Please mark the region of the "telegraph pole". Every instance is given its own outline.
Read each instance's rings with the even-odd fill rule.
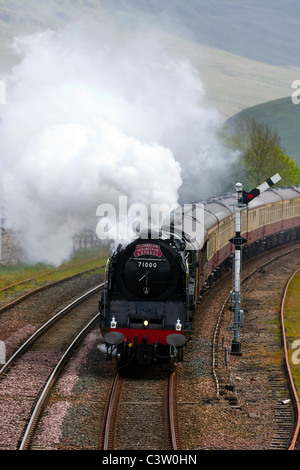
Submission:
[[[248,193],[243,190],[243,186],[240,182],[235,185],[236,197],[236,203],[234,204],[235,210],[235,236],[229,241],[235,246],[234,259],[234,274],[233,287],[231,291],[234,315],[234,327],[233,325],[234,334],[231,346],[231,355],[242,355],[240,337],[240,327],[242,326],[243,314],[243,310],[241,310],[241,294],[240,290],[242,259],[242,245],[246,243],[246,240],[241,235],[241,212],[252,200],[270,187],[278,182],[281,178],[277,172],[273,177],[269,178],[263,183]]]

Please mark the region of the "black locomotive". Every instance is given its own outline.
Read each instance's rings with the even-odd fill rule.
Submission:
[[[182,360],[183,354],[183,348],[191,331],[195,303],[196,273],[197,265],[194,251],[186,251],[185,245],[179,237],[174,236],[170,239],[154,238],[138,238],[125,247],[119,246],[108,261],[106,272],[107,282],[99,304],[101,316],[100,325],[107,348],[108,355],[116,351],[118,369],[132,362],[145,363],[149,364],[155,362],[173,364],[175,359]]]

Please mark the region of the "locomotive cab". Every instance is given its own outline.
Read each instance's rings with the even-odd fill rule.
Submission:
[[[119,246],[108,261],[106,273],[106,287],[102,293],[99,305],[101,316],[100,325],[107,348],[107,353],[110,358],[112,352],[116,351],[118,367],[132,362],[145,363],[149,364],[155,362],[172,364],[176,360],[182,360],[184,346],[188,337],[191,332],[195,301],[195,281],[196,277],[195,256],[194,252],[186,251],[182,242],[174,238],[169,240],[140,238],[134,241],[125,247]]]

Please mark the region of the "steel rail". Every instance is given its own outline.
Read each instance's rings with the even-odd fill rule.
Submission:
[[[63,355],[52,372],[43,388],[43,390],[35,406],[25,432],[21,443],[18,450],[27,450],[30,444],[30,441],[35,428],[44,405],[54,385],[61,373],[71,354],[75,347],[79,342],[82,338],[95,323],[98,319],[101,313],[98,313],[81,331],[73,341]]]
[[[284,368],[285,366],[291,397],[293,402],[295,414],[295,426],[292,439],[290,444],[287,450],[295,450],[297,440],[299,436],[300,426],[300,409],[299,398],[296,390],[289,363],[287,342],[285,330],[284,317],[284,307],[288,289],[291,282],[295,275],[299,272],[300,268],[298,268],[292,275],[288,281],[285,288],[281,304],[281,325],[283,341],[284,355]]]
[[[28,292],[6,304],[0,307],[0,314],[19,304],[24,300],[42,291],[58,285],[91,272],[95,271],[105,266],[101,266],[97,268],[92,268],[88,270],[82,271],[58,280],[42,285]],[[28,281],[22,281],[16,285],[22,284]],[[9,289],[14,286],[9,286],[3,290]],[[33,277],[32,280],[36,280]]]
[[[176,368],[174,372],[170,373],[169,377],[168,398],[168,406],[169,426],[171,450],[180,450],[180,443],[179,436],[177,419],[176,400]]]
[[[117,373],[116,374],[111,385],[105,410],[104,415],[103,422],[100,439],[100,450],[112,450],[113,446],[113,433],[114,431],[113,426],[115,421],[115,417],[118,398],[118,391],[120,387],[120,381],[122,381],[122,377]]]
[[[76,299],[65,307],[52,317],[44,324],[29,337],[23,344],[10,358],[3,366],[0,370],[0,377],[4,375],[8,370],[16,359],[22,355],[44,332],[64,315],[70,311],[70,310],[89,297],[98,290],[100,290],[106,283],[102,283],[87,292]]]
[[[219,339],[219,335],[222,323],[223,317],[226,307],[229,302],[230,298],[230,293],[226,298],[219,313],[218,319],[216,325],[213,338],[212,353],[212,371],[215,383],[216,389],[216,395],[219,396],[220,394],[220,384],[217,372],[218,360],[218,356],[217,352]]]

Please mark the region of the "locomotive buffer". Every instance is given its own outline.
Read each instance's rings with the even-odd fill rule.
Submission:
[[[235,216],[235,236],[229,240],[235,247],[234,262],[234,283],[232,291],[232,297],[234,308],[234,337],[231,344],[231,355],[241,355],[240,330],[242,323],[243,312],[241,308],[240,277],[241,277],[241,255],[242,245],[246,243],[246,240],[241,235],[241,212],[243,208],[247,207],[252,200],[266,190],[275,184],[281,179],[280,175],[277,172],[273,177],[269,178],[263,183],[248,193],[244,191],[241,183],[237,183],[235,186],[236,193]]]

